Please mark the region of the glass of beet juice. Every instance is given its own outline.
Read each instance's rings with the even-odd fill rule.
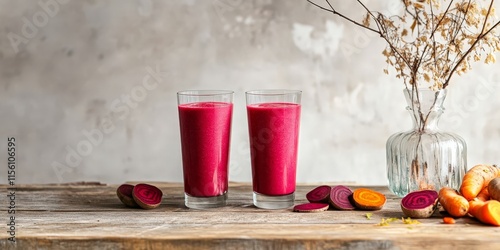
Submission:
[[[190,208],[201,209],[224,206],[226,203],[228,187],[228,168],[233,102],[233,91],[217,90],[186,90],[177,93],[181,141],[185,197],[185,205]]]
[[[301,107],[301,91],[297,90],[256,90],[246,92],[247,111],[251,157],[253,188],[253,202],[256,207],[268,209],[281,209],[290,207],[294,205],[294,195],[296,184],[296,172],[299,130]]]

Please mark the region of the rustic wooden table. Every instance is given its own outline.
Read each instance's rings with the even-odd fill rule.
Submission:
[[[371,220],[366,218],[366,211],[329,211],[318,213],[295,213],[290,210],[261,210],[252,205],[251,187],[247,184],[230,183],[228,206],[222,208],[207,210],[199,210],[187,209],[183,204],[183,190],[181,184],[155,183],[164,192],[163,203],[159,208],[152,210],[132,209],[124,207],[117,198],[115,192],[117,185],[110,186],[97,183],[81,183],[62,185],[34,185],[18,186],[15,192],[16,214],[16,243],[8,242],[5,223],[8,219],[6,192],[7,186],[0,186],[2,193],[0,201],[3,226],[0,249],[104,249],[121,249],[125,248],[142,249],[197,249],[206,248],[229,249],[316,249],[324,248],[351,249],[500,249],[500,228],[482,225],[469,218],[460,219],[453,225],[442,224],[440,214],[435,214],[432,218],[419,220],[422,224],[414,225],[403,224],[400,220],[387,226],[376,225],[384,218],[403,217],[399,205],[400,199],[389,193],[386,187],[372,187],[388,195],[388,202],[382,210],[373,212]],[[305,195],[313,186],[298,186],[296,194],[296,203],[305,202]]]

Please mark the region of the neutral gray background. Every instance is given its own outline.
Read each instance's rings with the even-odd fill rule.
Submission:
[[[411,124],[402,92],[403,84],[392,76],[383,74],[384,59],[381,53],[385,43],[380,39],[300,0],[185,0],[181,1],[65,0],[41,0],[40,3],[53,3],[46,9],[36,1],[16,1],[0,0],[0,7],[0,160],[1,184],[6,182],[6,138],[13,136],[17,138],[17,183],[43,183],[83,181],[118,183],[131,180],[152,181],[182,181],[179,132],[176,104],[176,92],[183,89],[230,89],[235,91],[235,107],[233,121],[230,175],[230,181],[251,181],[244,90],[267,88],[290,88],[303,90],[303,106],[298,173],[298,182],[320,182],[335,181],[365,184],[385,184],[385,141],[393,133],[410,128]],[[441,127],[465,137],[469,147],[469,167],[478,163],[498,163],[500,156],[500,65],[474,65],[473,72],[462,77],[455,77],[450,87]],[[342,11],[357,18],[364,13],[354,2],[332,1]],[[372,7],[387,12],[399,11],[398,1],[369,1]],[[88,132],[94,135],[94,144],[85,136]]]

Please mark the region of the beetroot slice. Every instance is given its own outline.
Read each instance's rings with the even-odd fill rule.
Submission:
[[[139,184],[135,186],[133,190],[132,195],[135,201],[141,208],[148,209],[152,209],[158,207],[161,203],[162,198],[163,194],[161,190],[154,186],[147,184]]]
[[[127,206],[130,207],[138,207],[138,205],[134,200],[132,195],[132,191],[134,187],[134,185],[126,184],[122,184],[124,185],[120,185],[117,190],[117,195],[121,202]]]
[[[328,210],[329,206],[328,204],[322,203],[306,203],[304,204],[296,205],[293,210],[295,212],[320,212]]]
[[[401,207],[404,214],[409,217],[416,218],[427,218],[431,216],[434,212],[437,205],[438,197],[439,197],[438,193],[434,190],[423,190],[419,191],[415,191],[408,194],[401,200]]]
[[[342,185],[339,185],[332,188],[330,193],[329,200],[330,204],[337,209],[342,210],[353,210],[356,208],[355,207],[352,203],[352,195],[353,193],[351,189],[347,187]]]
[[[328,204],[328,201],[330,193],[331,187],[329,186],[323,185],[315,188],[306,194],[306,198],[309,202],[314,203],[324,203]]]

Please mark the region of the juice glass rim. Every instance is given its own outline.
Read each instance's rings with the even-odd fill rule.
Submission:
[[[302,92],[301,90],[283,89],[263,89],[259,90],[255,90],[245,91],[246,95],[251,95],[270,96],[277,96],[286,95],[301,94]]]
[[[228,90],[183,90],[177,92],[177,95],[182,96],[212,96],[223,95],[234,94],[234,91]]]

